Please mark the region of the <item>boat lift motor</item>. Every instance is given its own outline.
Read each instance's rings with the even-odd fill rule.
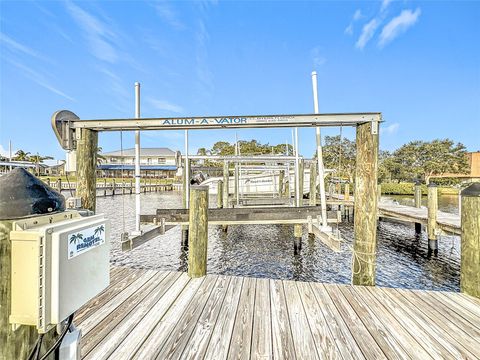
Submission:
[[[11,281],[11,311],[9,320],[14,328],[23,325],[36,326],[40,334],[46,333],[55,327],[60,328],[71,315],[109,285],[110,267],[109,260],[110,240],[110,222],[102,215],[82,216],[85,212],[74,210],[19,219],[13,223],[13,229],[10,233],[12,274]],[[71,325],[60,346],[60,359],[80,359],[80,341],[81,333]]]

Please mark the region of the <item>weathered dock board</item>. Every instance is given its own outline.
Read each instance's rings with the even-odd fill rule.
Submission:
[[[406,206],[392,203],[380,202],[379,205],[379,216],[397,219],[403,221],[420,223],[426,226],[428,221],[428,213],[427,208],[417,208],[410,206]],[[437,212],[437,227],[446,233],[450,234],[461,235],[461,224],[459,215],[438,211]]]
[[[86,359],[314,359],[322,358],[339,359],[419,358],[424,359],[453,358],[480,358],[480,300],[459,293],[420,291],[261,279],[213,275],[191,280],[186,273],[128,269],[115,267],[112,271],[111,286],[77,313],[75,323],[83,332],[82,357]]]

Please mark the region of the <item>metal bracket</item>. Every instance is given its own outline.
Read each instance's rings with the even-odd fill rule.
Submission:
[[[371,123],[371,134],[373,135],[377,135],[379,130],[379,122],[375,120],[374,119]]]
[[[61,146],[65,150],[75,150],[76,148],[77,139],[75,135],[76,131],[73,127],[73,123],[80,118],[72,112],[67,110],[61,110],[56,112],[52,115],[51,122],[52,127],[55,134]]]

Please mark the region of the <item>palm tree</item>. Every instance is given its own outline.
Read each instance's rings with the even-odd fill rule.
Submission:
[[[96,162],[97,166],[102,164],[103,161],[106,161],[106,158],[101,154],[102,152],[102,147],[97,147],[96,154]]]
[[[50,160],[54,159],[53,157],[49,156],[42,156],[37,153],[38,154],[34,155],[28,157],[28,161],[38,164],[43,162],[45,160]]]
[[[22,150],[18,150],[13,158],[13,160],[22,161],[27,161],[29,160],[29,156],[30,152],[26,152]]]

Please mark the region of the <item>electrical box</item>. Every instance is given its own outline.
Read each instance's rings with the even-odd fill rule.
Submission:
[[[11,306],[10,323],[37,326],[39,333],[44,333],[62,321],[103,290],[109,285],[110,222],[102,215],[82,217],[77,211],[66,211],[61,213],[44,215],[17,221],[13,225],[13,229],[10,233],[12,252]]]

